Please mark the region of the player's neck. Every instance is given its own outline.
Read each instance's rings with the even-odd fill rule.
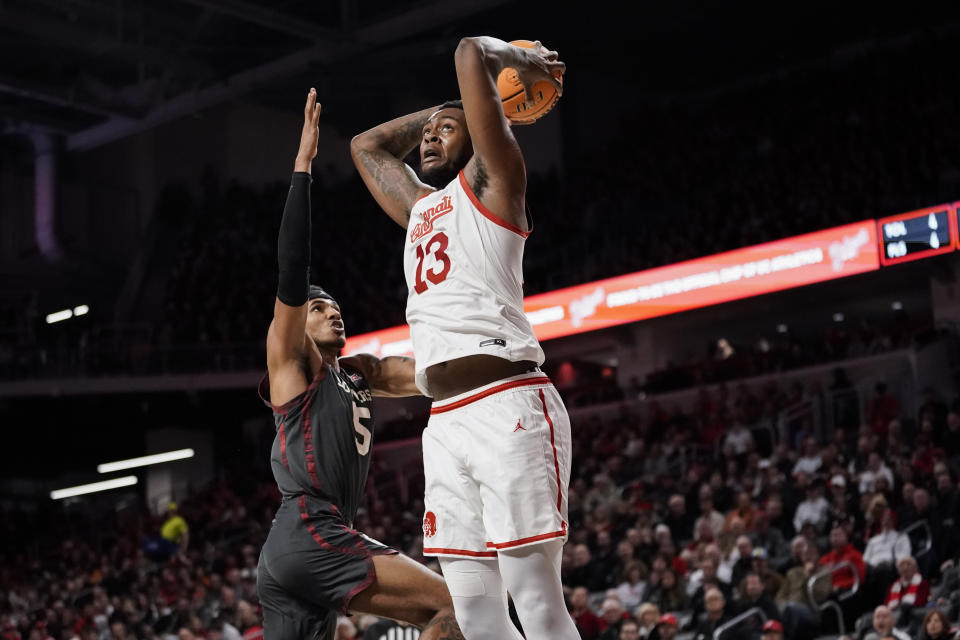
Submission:
[[[340,368],[338,360],[339,350],[333,351],[324,350],[320,350],[321,356],[324,362],[335,371],[339,372]]]

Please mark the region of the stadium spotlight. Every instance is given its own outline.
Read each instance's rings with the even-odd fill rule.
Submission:
[[[903,305],[901,301],[893,301],[891,305],[892,310],[898,311],[903,309]]]
[[[46,316],[46,324],[52,324],[63,321],[69,319],[73,317],[73,311],[70,309],[63,310],[51,313]]]
[[[84,304],[78,306],[73,309],[73,313],[75,317],[86,315],[89,311],[89,306]]]
[[[835,312],[832,317],[834,322],[840,323],[839,322],[844,322],[844,314],[841,312]]]
[[[138,480],[136,476],[126,476],[104,481],[60,489],[51,491],[50,494],[51,499],[58,500],[80,495],[103,491],[137,484]]]
[[[102,474],[127,469],[157,464],[194,457],[194,450],[190,448],[145,456],[129,459],[99,464],[97,467],[97,471]]]

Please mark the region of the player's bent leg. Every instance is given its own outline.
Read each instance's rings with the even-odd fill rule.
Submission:
[[[505,583],[514,601],[519,619],[528,640],[579,640],[580,636],[572,619],[566,609],[560,576],[560,564],[563,540],[552,541],[513,550],[501,550],[498,554],[499,567]]]
[[[448,589],[453,601],[456,618],[467,640],[523,640],[520,634],[509,618],[507,604],[506,593],[496,560],[449,559],[441,558],[441,566]]]
[[[406,556],[400,555],[380,555],[372,557],[376,577],[370,585],[351,599],[347,609],[352,613],[363,613],[386,617],[410,623],[422,629],[420,638],[424,640],[438,640],[445,638],[452,640],[463,640],[453,612],[453,604],[447,587],[442,577]]]

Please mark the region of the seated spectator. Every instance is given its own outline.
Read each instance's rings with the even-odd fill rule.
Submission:
[[[795,529],[800,532],[806,523],[812,524],[817,532],[822,532],[827,524],[830,505],[823,496],[819,481],[810,480],[806,487],[806,498],[797,507],[793,522]],[[803,483],[798,476],[798,484]]]
[[[596,640],[600,634],[603,628],[603,621],[590,610],[588,590],[585,587],[579,586],[573,589],[570,597],[571,615],[583,640]]]
[[[957,634],[952,631],[951,626],[951,622],[943,612],[937,609],[931,609],[925,616],[922,622],[919,636],[920,640],[956,640]]]
[[[917,570],[917,564],[914,558],[908,556],[897,563],[899,577],[890,587],[884,603],[893,613],[897,619],[898,626],[905,626],[910,623],[910,617],[914,609],[920,609],[926,606],[930,593],[929,583],[925,580]]]
[[[678,632],[678,619],[672,614],[668,613],[662,615],[657,628],[659,635],[659,640],[673,640],[676,636]]]
[[[635,619],[638,625],[639,637],[643,640],[659,640],[659,633],[657,628],[661,614],[657,605],[648,602],[643,604],[635,613]]]
[[[592,561],[592,555],[589,547],[585,544],[577,544],[573,550],[572,564],[564,577],[564,582],[569,585],[584,586],[590,591],[603,591],[607,586],[607,579],[602,566]]]
[[[776,620],[768,620],[763,624],[762,631],[762,640],[783,640],[784,628],[780,622]]]
[[[706,551],[698,569],[691,574],[686,591],[691,596],[692,601],[702,603],[706,584],[719,585],[726,596],[730,596],[731,584],[718,576],[719,560],[719,549],[713,544]]]
[[[778,529],[771,527],[767,515],[764,511],[758,511],[755,518],[754,532],[750,535],[754,548],[761,548],[765,550],[770,563],[773,567],[779,570],[789,561],[790,552],[782,532]]]
[[[889,508],[883,512],[881,520],[881,532],[869,538],[863,555],[864,561],[868,568],[881,569],[886,567],[893,568],[898,564],[900,559],[911,556],[911,545],[909,537],[898,532],[895,525],[895,513]]]
[[[819,624],[818,605],[828,599],[832,589],[831,581],[824,579],[817,580],[813,586],[813,602],[806,584],[817,573],[818,565],[817,549],[805,539],[798,537],[792,545],[802,563],[788,570],[780,589],[775,598],[775,602],[781,609],[788,637],[793,638],[813,637]]]
[[[723,533],[735,533],[733,525],[734,520],[738,518],[742,521],[743,531],[752,531],[754,527],[754,520],[756,516],[757,510],[749,493],[745,491],[742,491],[737,494],[736,501],[736,507],[727,514],[724,525]]]
[[[868,457],[867,469],[860,474],[859,479],[859,490],[861,494],[871,494],[877,491],[876,482],[878,478],[883,477],[887,482],[887,486],[892,487],[894,484],[894,479],[893,472],[887,467],[879,453],[875,452],[871,452]]]
[[[802,473],[808,476],[815,475],[821,468],[822,462],[816,439],[812,437],[807,437],[804,441],[804,448],[803,455],[798,459],[793,468],[792,473],[794,475]]]
[[[687,512],[685,498],[681,495],[675,494],[670,497],[668,504],[668,511],[664,519],[663,523],[668,526],[672,536],[682,545],[690,541],[693,536],[694,519],[692,515]]]
[[[639,561],[633,561],[625,565],[623,572],[622,580],[616,591],[617,595],[620,599],[626,609],[633,610],[641,604],[645,592],[647,588],[647,584],[645,580],[646,570],[645,566]]]
[[[764,586],[764,592],[772,598],[778,593],[784,579],[783,576],[771,568],[767,555],[766,549],[760,548],[755,548],[752,553],[752,571],[759,576]]]
[[[887,606],[881,605],[875,608],[872,622],[873,626],[871,630],[864,636],[864,640],[884,640],[888,637],[892,637],[896,640],[911,640],[910,635],[894,627],[894,616]]]
[[[865,590],[867,601],[875,602],[886,596],[885,585],[889,585],[898,575],[897,566],[900,560],[910,556],[911,550],[911,545],[909,537],[898,532],[894,524],[896,516],[891,509],[886,508],[880,517],[881,531],[869,538],[864,554],[864,561],[866,565],[867,575]]]
[[[846,531],[842,526],[835,526],[830,533],[831,550],[820,558],[819,564],[824,567],[830,568],[844,562],[851,562],[857,570],[861,584],[865,578],[865,567],[862,555],[849,543]],[[845,591],[851,589],[855,581],[855,575],[847,568],[833,573],[832,584],[834,592]]]
[[[700,515],[694,525],[695,536],[701,531],[700,522],[705,521],[709,522],[712,531],[715,536],[724,530],[725,518],[714,506],[713,488],[708,484],[704,484],[700,487],[698,495]]]
[[[620,600],[612,597],[607,597],[601,605],[601,617],[606,627],[602,633],[598,636],[598,640],[615,640],[619,639],[621,623],[625,620],[629,620],[630,617]]]
[[[780,620],[781,615],[771,596],[765,594],[763,582],[758,574],[752,572],[747,574],[739,588],[741,595],[735,606],[735,613],[739,614],[754,608],[758,608],[762,610],[768,619]]]
[[[730,557],[732,562],[730,573],[731,576],[730,581],[732,585],[736,586],[740,584],[747,573],[753,569],[753,545],[748,536],[742,535],[737,538],[736,545]]]
[[[705,605],[705,610],[700,617],[694,636],[695,640],[713,640],[713,636],[716,629],[729,620],[729,616],[726,612],[726,601],[723,595],[719,589],[711,589],[706,592],[704,599]]]
[[[680,611],[686,609],[688,601],[682,581],[672,569],[667,569],[661,574],[660,584],[652,589],[646,596],[647,601],[658,606],[659,610],[664,611]]]
[[[640,640],[639,627],[635,620],[625,620],[620,627],[620,631],[619,640]]]

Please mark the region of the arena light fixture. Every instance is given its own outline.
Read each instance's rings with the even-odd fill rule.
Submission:
[[[108,473],[121,470],[163,463],[178,460],[190,458],[194,456],[194,450],[190,448],[178,450],[123,460],[99,464],[96,469],[100,473]]]
[[[46,316],[46,324],[52,324],[66,320],[67,320],[73,317],[73,311],[70,309],[66,309],[51,313]]]
[[[137,476],[126,476],[108,480],[82,485],[50,491],[50,498],[56,500],[92,493],[104,491],[122,487],[136,485],[138,481]]]
[[[777,325],[776,329],[778,333],[784,334],[788,332],[788,326],[782,323]]]
[[[833,321],[839,323],[844,321],[845,317],[843,313],[841,312],[835,312],[832,317]]]
[[[892,310],[898,311],[903,309],[903,305],[901,301],[893,301],[891,305]]]
[[[89,312],[89,306],[84,304],[85,305],[80,305],[74,308],[73,311],[74,316],[77,317],[85,315]]]

